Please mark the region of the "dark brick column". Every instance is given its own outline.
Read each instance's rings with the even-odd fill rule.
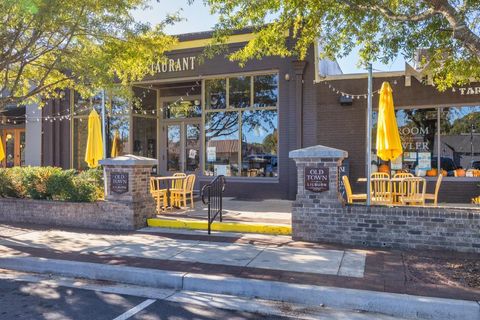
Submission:
[[[288,156],[295,161],[297,168],[297,192],[296,199],[292,206],[292,235],[293,239],[316,239],[316,232],[321,232],[321,228],[317,225],[321,220],[323,213],[328,214],[329,211],[343,208],[343,200],[338,190],[338,167],[342,164],[342,160],[349,156],[346,151],[318,145],[302,149],[291,151]],[[328,171],[328,190],[324,191],[312,191],[305,187],[305,177],[307,168],[319,168]]]
[[[149,186],[152,167],[157,164],[157,160],[133,155],[126,155],[119,157],[101,160],[100,163],[104,167],[105,187],[105,200],[110,203],[114,204],[118,204],[130,211],[131,211],[132,223],[135,228],[146,226],[146,219],[150,218],[155,216],[155,203],[150,193]]]
[[[303,77],[307,62],[302,60],[292,62],[295,76],[295,91],[296,121],[296,148],[303,148],[303,138],[304,140],[303,133],[303,81],[304,83]]]

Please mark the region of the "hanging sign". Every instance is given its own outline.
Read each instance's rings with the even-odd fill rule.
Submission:
[[[329,168],[325,167],[305,167],[304,172],[304,183],[305,189],[314,192],[323,192],[329,190]]]
[[[113,192],[118,194],[122,194],[128,192],[129,188],[129,175],[128,173],[118,172],[112,172],[110,175],[110,190]]]

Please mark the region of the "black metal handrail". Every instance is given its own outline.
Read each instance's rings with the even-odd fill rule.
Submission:
[[[214,221],[218,214],[219,216],[219,221],[222,222],[223,218],[222,208],[223,206],[223,193],[225,189],[226,183],[225,177],[223,175],[219,175],[209,183],[203,186],[201,192],[201,197],[203,204],[208,205],[208,234],[212,233],[211,232],[211,225]]]

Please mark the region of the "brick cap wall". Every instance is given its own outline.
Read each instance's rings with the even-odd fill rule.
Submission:
[[[301,149],[294,150],[289,152],[289,158],[299,159],[300,160],[304,158],[348,158],[348,152],[346,151],[321,145],[313,146]]]
[[[106,166],[153,166],[157,164],[157,159],[155,159],[128,154],[126,155],[121,156],[114,158],[110,158],[104,159],[99,161],[100,164]]]

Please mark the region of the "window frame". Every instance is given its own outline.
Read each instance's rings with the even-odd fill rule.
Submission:
[[[474,107],[479,107],[480,105],[479,103],[452,103],[450,104],[422,105],[416,106],[409,105],[403,106],[395,106],[395,111],[398,110],[435,109],[437,114],[436,125],[436,129],[435,136],[437,147],[436,154],[437,152],[437,167],[441,167],[441,116],[441,112],[446,108]],[[457,177],[447,176],[443,177],[443,181],[450,182],[456,181],[459,182],[480,182],[480,177]],[[422,178],[424,178],[428,181],[436,181],[438,177],[432,177],[426,176]],[[372,153],[375,149],[373,147],[374,146],[373,141],[374,138],[372,134]],[[373,112],[377,113],[378,118],[378,108],[374,108]]]
[[[70,116],[70,159],[69,164],[71,169],[81,170],[85,169],[76,167],[75,168],[74,158],[75,150],[74,146],[75,132],[75,119],[81,119],[81,121],[88,121],[89,112],[85,114],[76,114],[75,105],[75,98],[78,92],[72,89],[71,90],[70,99],[69,104]],[[118,117],[123,117],[128,119],[129,128],[129,132],[128,141],[129,149],[124,151],[127,153],[132,153],[131,138],[131,132],[132,134],[131,126],[133,122],[132,119],[132,107],[130,101],[126,110],[126,114],[122,115],[114,115]],[[112,91],[105,91],[105,102],[106,110],[108,110],[111,103]],[[107,148],[106,158],[110,158],[109,153],[110,150]],[[107,122],[110,117],[107,111],[106,117]],[[109,139],[108,131],[105,136]]]
[[[277,146],[277,177],[252,177],[242,176],[242,116],[244,111],[257,111],[266,110],[277,111],[277,121],[276,128],[280,134],[280,118],[279,114],[280,106],[280,97],[281,87],[280,74],[279,70],[266,70],[263,71],[240,73],[218,75],[206,77],[202,79],[202,118],[203,134],[202,145],[203,153],[202,174],[200,180],[212,177],[205,174],[207,165],[206,156],[206,152],[207,138],[205,129],[206,127],[206,114],[213,112],[238,112],[238,143],[239,147],[237,160],[239,168],[238,175],[227,177],[230,179],[255,182],[266,182],[279,181],[281,169],[280,151],[281,139],[279,134]],[[254,104],[255,95],[254,88],[254,78],[257,76],[264,76],[267,75],[277,75],[277,101],[275,106],[255,107]],[[242,108],[230,107],[230,79],[235,77],[250,77],[250,106]],[[217,79],[226,79],[226,108],[218,109],[209,109],[206,105],[206,81]]]

